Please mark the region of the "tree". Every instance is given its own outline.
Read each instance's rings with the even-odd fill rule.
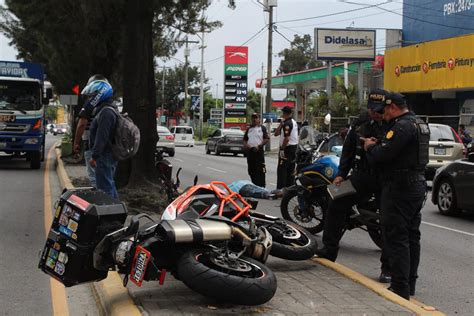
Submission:
[[[352,115],[358,115],[360,111],[358,103],[358,93],[356,88],[351,84],[348,85],[348,87],[345,86],[344,81],[340,76],[335,76],[337,84],[336,87],[336,92],[332,95],[333,102],[330,110],[333,116],[344,117]]]
[[[254,90],[250,90],[248,91],[247,100],[247,106],[248,108],[247,115],[249,119],[251,115],[253,113],[261,113],[261,94],[257,92]]]
[[[155,112],[157,105],[155,79],[155,57],[166,57],[174,53],[177,48],[176,40],[186,33],[193,34],[202,29],[210,30],[220,26],[221,22],[208,22],[202,15],[203,10],[211,4],[206,0],[191,1],[187,0],[108,0],[96,1],[50,0],[38,1],[6,0],[7,8],[0,8],[1,19],[0,29],[19,51],[19,57],[27,61],[44,63],[49,78],[58,93],[69,93],[71,87],[79,83],[84,83],[91,74],[101,73],[108,77],[119,96],[123,92],[124,110],[128,112],[140,129],[142,134],[139,152],[128,167],[121,167],[117,173],[123,176],[123,183],[127,183],[129,174],[131,186],[139,186],[155,176],[154,163],[154,150],[157,137]],[[234,1],[229,0],[229,6],[235,6]],[[47,23],[43,20],[48,17]]]
[[[307,34],[303,35],[304,36],[295,35],[293,40],[290,45],[290,48],[286,48],[277,55],[283,58],[280,63],[279,69],[277,71],[278,74],[284,74],[299,71],[316,68],[322,66],[322,62],[314,60],[314,53],[311,36]]]

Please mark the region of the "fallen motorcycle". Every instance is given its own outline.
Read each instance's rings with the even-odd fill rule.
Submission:
[[[325,214],[331,199],[327,191],[327,186],[332,183],[338,171],[339,157],[332,155],[332,148],[340,144],[337,133],[325,136],[319,140],[317,145],[305,140],[307,135],[312,137],[313,133],[306,131],[310,127],[304,127],[300,134],[300,142],[296,157],[296,184],[286,189],[281,204],[281,212],[284,219],[293,222],[314,234],[321,232],[324,227]],[[357,228],[367,231],[371,239],[380,249],[383,245],[380,226],[380,213],[374,197],[360,202],[352,207],[352,212],[347,214],[344,230],[351,230]]]
[[[275,293],[277,286],[276,276],[265,264],[269,254],[292,260],[304,260],[312,257],[317,246],[311,234],[298,226],[281,219],[252,211],[255,201],[250,200],[251,204],[221,182],[191,186],[168,206],[158,222],[143,214],[132,217],[129,226],[124,226],[127,214],[124,204],[94,189],[78,189],[64,191],[57,204],[55,215],[39,265],[43,271],[67,286],[105,279],[109,270],[115,270],[124,275],[124,286],[129,279],[139,287],[143,281],[159,280],[162,285],[168,272],[200,294],[225,302],[244,305],[258,305],[269,301]]]

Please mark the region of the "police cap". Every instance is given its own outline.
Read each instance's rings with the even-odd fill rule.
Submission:
[[[292,108],[288,106],[286,106],[282,108],[282,112],[288,114],[292,114]]]
[[[405,96],[399,93],[390,93],[388,94],[387,94],[385,102],[387,106],[393,103],[396,105],[406,105]]]
[[[385,105],[386,96],[388,92],[382,89],[374,89],[369,93],[368,100],[368,108],[376,112],[383,112],[383,109]]]

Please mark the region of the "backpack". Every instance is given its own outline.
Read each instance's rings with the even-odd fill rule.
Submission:
[[[134,156],[137,152],[139,148],[140,140],[140,131],[138,127],[134,124],[132,120],[128,115],[128,113],[120,113],[115,107],[111,107],[117,115],[117,119],[113,136],[113,141],[111,144],[112,154],[115,160],[119,161],[126,160]]]

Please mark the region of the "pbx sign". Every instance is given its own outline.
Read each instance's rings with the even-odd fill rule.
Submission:
[[[248,47],[240,46],[225,46],[224,71],[225,78],[224,85],[225,120],[224,118],[225,127],[238,126],[246,123],[247,86],[248,62]]]

